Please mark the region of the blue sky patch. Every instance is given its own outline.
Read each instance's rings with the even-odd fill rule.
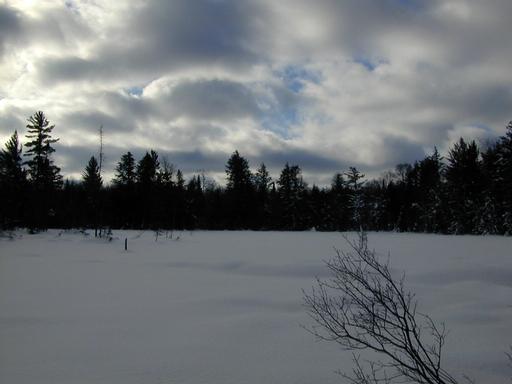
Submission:
[[[289,128],[294,125],[298,124],[300,119],[299,114],[297,108],[293,107],[288,107],[267,115],[261,120],[261,124],[264,129],[275,133],[281,137],[286,140],[294,138],[290,132]]]
[[[290,65],[275,73],[284,83],[287,88],[288,89],[295,93],[300,93],[304,87],[306,82],[311,82],[317,84],[321,83],[321,73],[308,69],[303,66],[297,65]]]
[[[383,64],[387,64],[388,62],[387,60],[381,59],[375,59],[362,56],[357,56],[353,58],[354,62],[359,64],[365,67],[369,72],[373,72],[376,68]]]
[[[127,91],[130,95],[135,96],[141,96],[143,92],[143,88],[138,86],[134,86],[129,88],[128,87]]]

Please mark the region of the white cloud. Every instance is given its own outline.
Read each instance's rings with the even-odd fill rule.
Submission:
[[[154,148],[189,164],[175,164],[185,169],[204,169],[214,174],[223,174],[223,159],[236,149],[250,158],[254,166],[263,160],[272,163],[273,172],[279,172],[279,162],[298,162],[316,182],[328,182],[333,172],[351,164],[374,173],[420,157],[434,147],[447,148],[459,134],[476,138],[500,135],[511,116],[512,84],[509,73],[512,56],[509,40],[512,3],[506,0],[395,1],[350,0],[342,2],[327,0],[314,2],[303,0],[264,1],[171,1],[114,2],[105,0],[61,1],[0,1],[0,139],[5,140],[15,128],[22,132],[28,115],[42,109],[56,126],[55,135],[61,137],[63,171],[79,176],[87,149],[95,153],[98,127],[103,124],[113,163],[122,151]],[[82,155],[73,158],[73,148]]]

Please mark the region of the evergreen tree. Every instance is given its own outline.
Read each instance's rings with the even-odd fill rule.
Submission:
[[[231,228],[248,228],[253,226],[254,215],[253,194],[254,190],[253,177],[249,167],[248,161],[240,155],[238,151],[235,151],[228,160],[226,167],[227,184],[226,191],[228,202],[227,213]]]
[[[154,193],[157,189],[157,184],[160,165],[157,152],[152,149],[149,153],[147,152],[138,163],[136,170],[137,192],[137,200],[139,204],[139,216],[142,228],[147,228],[155,224],[155,217],[157,214],[159,202],[154,199]]]
[[[185,180],[182,172],[179,168],[176,172],[176,181],[174,190],[172,227],[178,229],[183,229],[185,225],[186,209],[186,197]]]
[[[503,224],[504,233],[512,234],[512,120],[507,126],[505,136],[501,137],[497,145],[497,159],[495,175],[499,183],[498,189],[500,205],[500,220]]]
[[[172,164],[164,157],[162,162],[161,167],[157,175],[157,180],[160,185],[167,189],[171,188],[174,184],[173,178],[174,174],[174,165]]]
[[[347,178],[347,185],[349,189],[349,201],[351,214],[352,224],[354,229],[358,229],[363,225],[361,215],[363,207],[363,203],[362,188],[364,181],[359,181],[365,177],[365,175],[360,173],[355,167],[350,167],[348,172],[344,173]]]
[[[28,167],[28,171],[32,185],[39,190],[52,190],[62,186],[62,177],[60,174],[60,168],[54,165],[51,155],[55,150],[52,145],[59,140],[51,138],[51,133],[55,126],[50,124],[42,111],[38,111],[28,119],[29,124],[27,126],[28,132],[26,136],[29,140],[25,145],[28,149],[25,155],[30,158],[26,163]]]
[[[350,224],[349,213],[349,191],[342,173],[336,173],[333,177],[330,188],[329,195],[329,218],[331,221],[331,225],[333,229],[343,231],[348,229]]]
[[[254,186],[256,190],[255,204],[256,206],[256,227],[260,229],[270,227],[270,221],[270,188],[272,184],[272,180],[266,167],[264,163],[261,163],[260,166],[254,176]]]
[[[135,160],[131,152],[128,151],[126,154],[123,154],[115,169],[114,184],[118,185],[129,186],[134,185],[136,177],[135,168]]]
[[[227,191],[245,192],[252,189],[252,175],[250,171],[248,162],[245,158],[240,155],[238,151],[235,151],[228,160],[226,167],[227,183]]]
[[[455,143],[448,156],[448,164],[445,171],[448,197],[447,201],[452,221],[449,225],[449,230],[454,233],[460,234],[464,233],[469,234],[478,232],[479,214],[481,205],[482,189],[482,175],[479,157],[480,153],[476,144],[473,140],[469,144],[461,137],[459,142]]]
[[[60,139],[53,139],[51,133],[55,126],[50,124],[42,111],[38,111],[28,119],[29,124],[27,126],[28,132],[26,137],[29,141],[25,145],[28,149],[24,156],[28,157],[27,165],[31,190],[29,201],[29,206],[30,214],[28,223],[31,230],[43,229],[49,226],[56,213],[54,208],[57,201],[57,193],[62,184],[62,177],[60,174],[60,168],[54,165],[52,155],[55,150],[52,145]]]
[[[99,164],[95,157],[92,155],[82,175],[83,184],[87,198],[87,204],[88,208],[87,213],[89,217],[89,222],[92,220],[95,231],[95,237],[102,234],[97,232],[100,226],[101,228],[101,215],[100,192],[102,185],[102,177],[101,177]]]
[[[406,207],[407,217],[402,223],[405,230],[425,232],[444,232],[446,229],[444,218],[446,210],[442,202],[442,182],[443,164],[437,148],[435,148],[433,154],[414,164],[408,171],[406,175],[405,192],[406,196],[404,200],[408,203]]]
[[[94,195],[98,194],[103,182],[100,173],[99,163],[93,155],[86,166],[82,176],[85,189],[87,191],[91,194]]]
[[[277,182],[279,187],[278,192],[281,209],[280,215],[282,222],[281,228],[294,230],[301,229],[305,229],[304,220],[303,220],[301,203],[303,203],[303,199],[307,186],[305,182],[303,181],[301,168],[297,165],[290,166],[288,163],[286,163]]]
[[[138,224],[136,218],[138,213],[136,204],[135,187],[136,176],[135,169],[135,160],[131,152],[129,150],[127,153],[123,154],[116,166],[112,189],[113,221],[112,225],[118,227],[134,228]]]
[[[204,197],[201,179],[200,175],[194,175],[187,184],[186,189],[186,197],[187,217],[185,221],[187,228],[191,229],[202,228],[203,221]]]
[[[176,175],[176,187],[179,189],[184,190],[185,184],[185,179],[184,179],[182,171],[179,169],[178,168]]]
[[[136,180],[140,187],[144,189],[148,189],[152,187],[156,183],[158,174],[159,173],[160,165],[157,152],[152,149],[148,154],[148,151],[138,163],[136,171]]]
[[[507,224],[508,220],[505,218],[504,201],[504,193],[507,190],[502,187],[504,178],[500,175],[501,171],[501,148],[499,143],[495,143],[487,148],[482,154],[483,196],[483,203],[480,212],[480,220],[478,224],[478,232],[485,234],[495,234],[507,232]]]
[[[0,199],[2,203],[0,205],[0,217],[2,217],[0,224],[0,228],[12,227],[21,223],[23,212],[22,210],[26,186],[26,172],[23,167],[22,158],[22,146],[19,142],[17,131],[15,131],[11,138],[6,142],[5,147],[0,153]]]
[[[269,188],[271,184],[272,179],[270,176],[265,164],[261,163],[259,168],[254,176],[254,183],[256,188],[256,192],[266,194],[269,192]]]
[[[420,162],[420,175],[421,207],[420,217],[421,223],[421,230],[425,232],[432,232],[437,233],[446,231],[445,215],[446,209],[444,202],[442,178],[444,168],[441,157],[436,147],[433,153]]]
[[[3,183],[15,184],[24,182],[26,177],[26,173],[23,167],[22,158],[22,147],[18,137],[17,131],[16,130],[7,142],[6,141],[5,148],[0,153],[0,177]]]

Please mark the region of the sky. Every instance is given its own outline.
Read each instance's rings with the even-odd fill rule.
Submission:
[[[99,152],[99,127],[103,125],[106,180],[110,177],[121,155],[129,150],[138,158],[151,148],[187,174],[202,172],[223,184],[226,161],[235,150],[248,159],[253,171],[263,161],[275,177],[287,162],[300,165],[306,182],[327,185],[333,174],[354,166],[373,178],[401,163],[416,161],[431,153],[435,146],[444,154],[459,137],[478,140],[482,145],[503,134],[512,114],[512,23],[512,0],[152,0],[130,1],[91,0],[0,0],[0,138],[3,144],[16,129],[24,137],[28,117],[38,110],[44,111],[60,141],[56,145],[55,160],[65,177],[79,178],[89,158]]]

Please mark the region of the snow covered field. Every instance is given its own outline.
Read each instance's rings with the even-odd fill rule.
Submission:
[[[333,372],[338,369],[351,369],[350,353],[341,351],[333,344],[316,342],[300,325],[312,325],[302,305],[302,289],[309,289],[314,283],[314,277],[327,275],[322,260],[333,256],[333,247],[347,248],[341,234],[308,232],[295,233],[255,232],[181,232],[178,242],[161,237],[156,243],[152,232],[114,231],[115,240],[109,243],[76,233],[49,232],[37,235],[26,235],[14,241],[0,239],[0,383],[13,384],[35,383],[42,384],[78,383],[139,384],[261,384],[265,383],[294,384],[339,383],[342,379]],[[428,313],[437,321],[444,321],[450,331],[445,349],[446,367],[462,381],[461,374],[465,373],[480,383],[507,383],[512,375],[504,354],[512,340],[512,238],[369,233],[370,245],[385,256],[390,251],[393,269],[407,272],[407,286],[417,293],[421,311]],[[124,237],[128,237],[128,253],[124,249]]]

